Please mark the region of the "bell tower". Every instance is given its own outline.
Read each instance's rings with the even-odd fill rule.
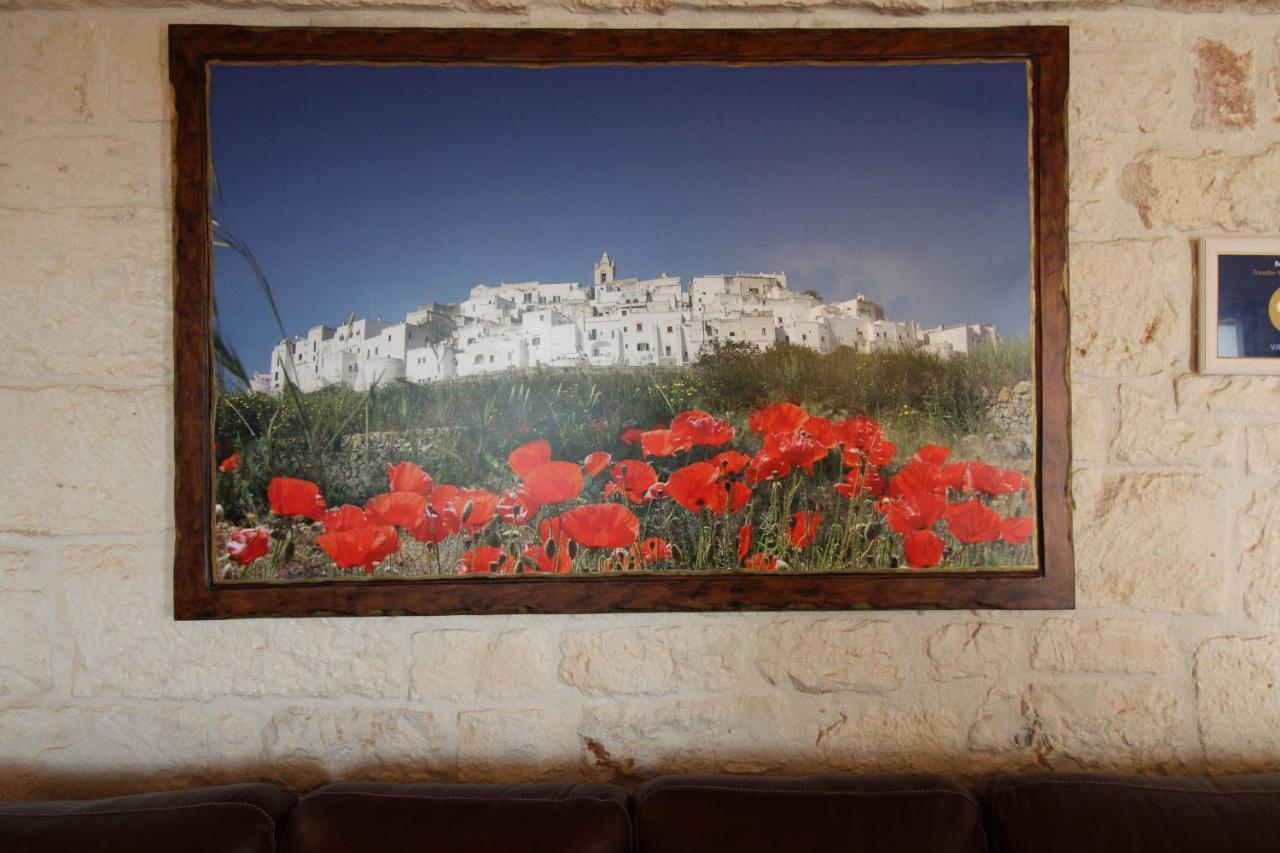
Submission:
[[[602,284],[612,282],[616,279],[617,273],[617,265],[610,257],[606,251],[602,255],[601,259],[594,265],[593,284]]]

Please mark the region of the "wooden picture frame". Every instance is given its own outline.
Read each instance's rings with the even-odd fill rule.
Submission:
[[[1203,374],[1280,375],[1280,239],[1251,237],[1206,237],[1200,239],[1198,256],[1199,280],[1198,368]],[[1237,267],[1227,281],[1222,280],[1223,267],[1228,264]]]
[[[175,213],[175,515],[174,614],[177,619],[315,615],[403,615],[684,610],[714,610],[998,608],[1057,609],[1074,607],[1074,573],[1071,541],[1067,278],[1067,167],[1065,113],[1068,82],[1068,28],[1022,27],[967,29],[734,30],[331,29],[172,25],[169,31],[169,65],[174,104]],[[679,62],[754,64],[977,62],[1024,61],[1028,73],[1031,121],[1032,261],[1036,502],[1038,569],[1023,571],[704,574],[341,580],[276,583],[229,583],[213,581],[214,456],[212,442],[213,361],[208,67],[211,62],[312,62],[536,65],[618,63],[643,65]]]

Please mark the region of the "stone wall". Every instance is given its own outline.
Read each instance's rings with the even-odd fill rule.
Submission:
[[[190,7],[158,0],[0,0],[0,491],[0,795],[88,794],[256,777],[304,787],[335,779],[634,779],[681,770],[784,771],[926,768],[973,774],[1000,768],[1130,768],[1151,771],[1225,771],[1280,766],[1280,525],[1280,380],[1202,377],[1191,371],[1193,237],[1199,233],[1276,234],[1280,226],[1280,20],[1273,0],[1154,0],[1122,6],[1109,0],[709,0],[223,0]],[[273,24],[473,26],[858,26],[1071,23],[1073,72],[1070,115],[1073,439],[1079,610],[1066,613],[943,612],[281,620],[180,624],[172,622],[170,166],[163,27],[173,21]]]

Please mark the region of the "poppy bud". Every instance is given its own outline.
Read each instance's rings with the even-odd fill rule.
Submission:
[[[460,517],[461,521],[465,524],[469,519],[473,513],[474,509],[474,502],[468,499],[463,508]]]
[[[576,558],[578,549],[577,543],[569,539],[567,547],[568,553],[571,560]]]
[[[544,545],[544,552],[549,559],[554,559],[557,549],[555,540],[553,539],[548,539]]]

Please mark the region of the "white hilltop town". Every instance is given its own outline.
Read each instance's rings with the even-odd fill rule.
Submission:
[[[509,370],[540,367],[681,366],[695,361],[704,348],[727,342],[744,342],[764,350],[782,341],[825,353],[846,345],[861,352],[919,348],[945,358],[1000,339],[994,324],[956,324],[924,329],[917,323],[886,319],[883,307],[863,295],[835,304],[789,288],[785,273],[696,276],[685,291],[680,277],[619,278],[617,264],[607,253],[595,264],[591,284],[524,282],[474,286],[461,304],[425,303],[396,322],[362,317],[337,326],[314,326],[304,336],[283,340],[273,348],[270,372],[253,375],[250,390],[276,393],[284,389],[286,373],[303,392],[342,383],[359,389],[394,380],[429,383]]]

